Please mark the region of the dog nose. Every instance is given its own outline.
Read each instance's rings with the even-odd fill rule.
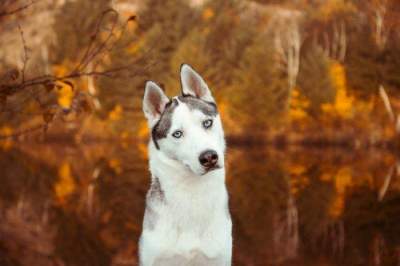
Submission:
[[[210,168],[216,165],[218,161],[218,155],[216,151],[212,150],[206,150],[200,154],[199,159],[201,165],[207,168]]]

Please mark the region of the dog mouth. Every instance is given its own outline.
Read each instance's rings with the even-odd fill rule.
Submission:
[[[221,169],[222,167],[218,165],[214,165],[216,166],[213,166],[205,168],[203,169],[205,170],[203,174],[201,175],[204,175],[214,170]]]
[[[203,171],[200,175],[202,176],[214,170],[217,170],[223,168],[219,165],[213,165],[215,166],[208,167],[204,167],[204,173]],[[189,170],[196,174],[196,171],[195,171],[191,168],[189,164],[184,163],[183,165]]]

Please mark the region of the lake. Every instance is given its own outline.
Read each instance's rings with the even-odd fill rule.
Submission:
[[[397,159],[395,154],[384,150],[351,150],[340,148],[287,147],[281,149],[269,146],[251,147],[230,145],[227,152],[227,184],[230,196],[230,208],[233,220],[234,265],[400,265],[400,178],[396,167]],[[81,145],[64,143],[52,144],[17,144],[5,142],[0,149],[0,266],[25,265],[33,266],[62,265],[92,266],[103,265],[137,265],[137,243],[140,235],[146,192],[149,186],[146,143],[97,143]]]

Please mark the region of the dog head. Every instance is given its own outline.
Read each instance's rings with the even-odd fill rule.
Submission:
[[[162,152],[169,158],[176,161],[189,169],[194,173],[198,175],[204,175],[211,171],[224,167],[224,158],[225,146],[224,135],[221,121],[215,101],[207,85],[199,74],[188,65],[184,63],[181,67],[181,77],[182,95],[169,99],[158,85],[151,81],[147,81],[145,89],[145,93],[143,101],[143,109],[151,130],[152,141],[158,152]]]

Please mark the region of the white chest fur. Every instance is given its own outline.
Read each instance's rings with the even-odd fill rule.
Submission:
[[[232,242],[231,231],[232,225],[228,207],[228,199],[224,179],[225,172],[223,168],[211,172],[203,176],[195,176],[186,169],[173,165],[173,162],[167,161],[155,155],[150,161],[150,168],[153,176],[152,186],[147,195],[146,210],[140,242],[140,260],[142,266],[165,265],[207,265],[224,266],[231,265],[231,256]]]

